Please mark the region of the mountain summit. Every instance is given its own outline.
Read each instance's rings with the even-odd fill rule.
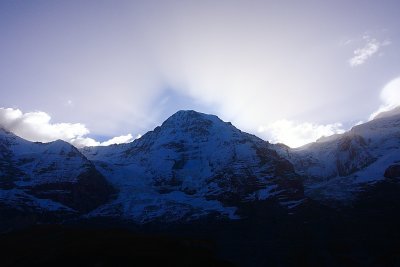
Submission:
[[[123,216],[139,221],[145,221],[161,218],[165,220],[191,219],[214,212],[233,218],[240,216],[236,211],[243,202],[274,198],[284,206],[293,205],[303,198],[301,181],[290,162],[279,156],[270,144],[252,135],[242,132],[229,123],[224,122],[216,116],[190,111],[178,111],[161,125],[132,143],[106,147],[94,147],[82,149],[84,153],[120,192],[120,197],[106,209],[99,211],[102,215],[115,211],[115,206],[123,206]]]

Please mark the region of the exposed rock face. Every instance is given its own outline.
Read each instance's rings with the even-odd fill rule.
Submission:
[[[387,178],[400,178],[400,164],[396,164],[388,167],[385,171],[384,176]]]
[[[365,142],[364,138],[358,135],[348,135],[340,139],[338,143],[338,147],[336,159],[337,174],[340,176],[347,176],[366,167],[371,164],[375,160],[373,156],[369,153],[366,141]]]
[[[375,161],[375,158],[371,155],[366,142],[363,137],[355,134],[348,133],[339,136],[333,140],[313,143],[302,148],[290,150],[289,153],[293,153],[292,160],[295,164],[298,171],[305,173],[308,177],[325,178],[330,178],[339,176],[343,177],[354,173],[366,167]]]
[[[84,213],[88,212],[94,209],[110,200],[110,195],[116,191],[112,188],[100,173],[96,170],[94,166],[91,166],[78,175],[75,182],[58,182],[39,184],[30,188],[26,186],[24,189],[35,197],[43,199],[49,199],[62,204],[79,212]]]

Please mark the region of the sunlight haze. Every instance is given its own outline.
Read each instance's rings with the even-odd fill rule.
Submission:
[[[360,121],[365,121],[376,112],[398,104],[400,68],[398,13],[400,5],[397,1],[177,1],[1,1],[0,6],[0,93],[0,124],[25,138],[34,141],[48,141],[62,139],[79,146],[128,142],[152,129],[180,109],[192,109],[218,116],[225,121],[230,121],[237,127],[272,142],[282,142],[294,148],[316,140],[320,137],[345,131]]]

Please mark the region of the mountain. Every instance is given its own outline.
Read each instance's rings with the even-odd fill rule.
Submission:
[[[73,146],[61,140],[49,143],[36,143],[27,141],[7,131],[0,129],[0,206],[2,223],[12,218],[6,215],[11,210],[15,212],[39,214],[45,212],[65,214],[81,214],[89,211],[108,201],[115,190],[96,169],[94,165]]]
[[[239,218],[238,208],[245,202],[270,199],[275,199],[284,207],[296,206],[304,199],[301,178],[296,173],[291,163],[277,154],[272,145],[252,135],[242,132],[229,123],[224,122],[216,116],[208,115],[193,111],[179,111],[166,120],[162,125],[129,144],[114,145],[106,147],[88,147],[80,150],[96,167],[120,193],[118,199],[95,211],[89,216],[121,216],[137,222],[147,222],[160,219],[164,221],[191,220],[210,214],[231,218]]]
[[[315,199],[322,200],[347,201],[355,198],[359,192],[363,191],[369,186],[373,184],[384,180],[388,178],[399,178],[400,146],[400,115],[399,108],[391,111],[379,114],[371,121],[355,126],[348,132],[320,139],[315,142],[296,149],[292,149],[285,147],[281,147],[279,151],[280,155],[286,158],[293,163],[297,172],[303,176],[306,195]]]

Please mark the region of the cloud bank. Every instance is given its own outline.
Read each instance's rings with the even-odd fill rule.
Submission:
[[[0,127],[12,132],[26,140],[38,142],[50,142],[60,139],[68,142],[78,147],[91,146],[105,146],[113,144],[126,143],[135,140],[131,134],[116,137],[104,142],[99,142],[94,139],[87,137],[90,132],[84,124],[78,123],[51,123],[51,116],[44,112],[39,111],[23,113],[20,109],[6,108],[0,108]]]
[[[307,122],[303,123],[296,122],[288,120],[278,120],[266,126],[261,126],[259,129],[259,133],[266,136],[266,140],[267,139],[274,143],[283,143],[293,148],[299,147],[308,143],[314,142],[319,138],[325,136],[329,136],[335,134],[339,134],[345,132],[341,123],[328,124],[324,125],[315,124]]]

